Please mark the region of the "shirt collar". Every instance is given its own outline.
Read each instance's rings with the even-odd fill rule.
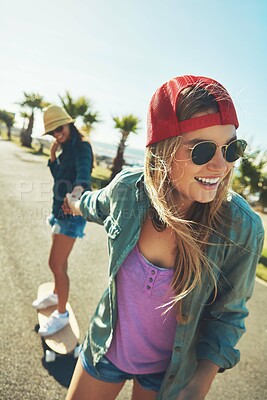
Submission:
[[[148,200],[148,196],[147,191],[145,186],[144,177],[144,173],[142,173],[135,183],[136,191],[136,197],[139,203],[147,202]]]

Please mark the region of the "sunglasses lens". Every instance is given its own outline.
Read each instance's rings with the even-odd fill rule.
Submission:
[[[194,164],[199,165],[203,165],[208,162],[212,159],[216,151],[216,144],[212,142],[203,142],[198,144],[193,148],[192,153],[192,160]]]
[[[58,133],[62,132],[63,128],[63,126],[61,126],[57,127],[54,131],[54,133]]]
[[[234,141],[228,145],[225,156],[227,162],[233,162],[237,160],[241,157],[242,157],[246,148],[247,144],[245,140],[236,140]]]

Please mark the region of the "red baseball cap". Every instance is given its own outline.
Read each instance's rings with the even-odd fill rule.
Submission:
[[[239,125],[237,116],[233,102],[229,94],[226,90],[220,83],[213,79],[199,76],[185,75],[186,76],[176,77],[167,82],[158,89],[154,94],[151,100],[148,113],[147,130],[147,141],[146,146],[174,136],[179,136],[187,132],[216,125],[226,125],[231,124],[238,128]],[[208,90],[215,98],[219,108],[219,112],[185,120],[179,121],[176,113],[177,105],[177,101],[181,91],[190,86],[199,86]]]

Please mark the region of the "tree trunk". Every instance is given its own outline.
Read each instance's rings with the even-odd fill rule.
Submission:
[[[8,139],[10,142],[11,138],[11,127],[9,126],[7,126],[7,133]]]
[[[33,111],[30,117],[28,126],[26,130],[22,130],[21,133],[20,138],[22,146],[28,147],[31,148],[32,138],[32,134],[34,119],[34,114]]]
[[[112,165],[110,181],[121,171],[125,161],[123,157],[124,156],[124,152],[126,145],[126,141],[127,137],[124,137],[127,135],[122,135],[122,137],[118,147],[116,156],[113,161],[113,165]]]

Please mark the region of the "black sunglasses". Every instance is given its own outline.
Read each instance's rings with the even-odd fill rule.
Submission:
[[[55,129],[49,133],[49,134],[53,136],[55,133],[59,133],[63,131],[64,126],[62,126],[64,125],[60,126]]]
[[[231,163],[234,162],[243,156],[245,150],[247,145],[246,141],[242,139],[233,140],[233,141],[226,145],[218,146],[215,142],[211,141],[205,141],[197,143],[197,144],[188,150],[191,150],[191,158],[194,164],[199,165],[203,165],[209,162],[214,156],[218,147],[222,149],[223,156],[227,162]]]

